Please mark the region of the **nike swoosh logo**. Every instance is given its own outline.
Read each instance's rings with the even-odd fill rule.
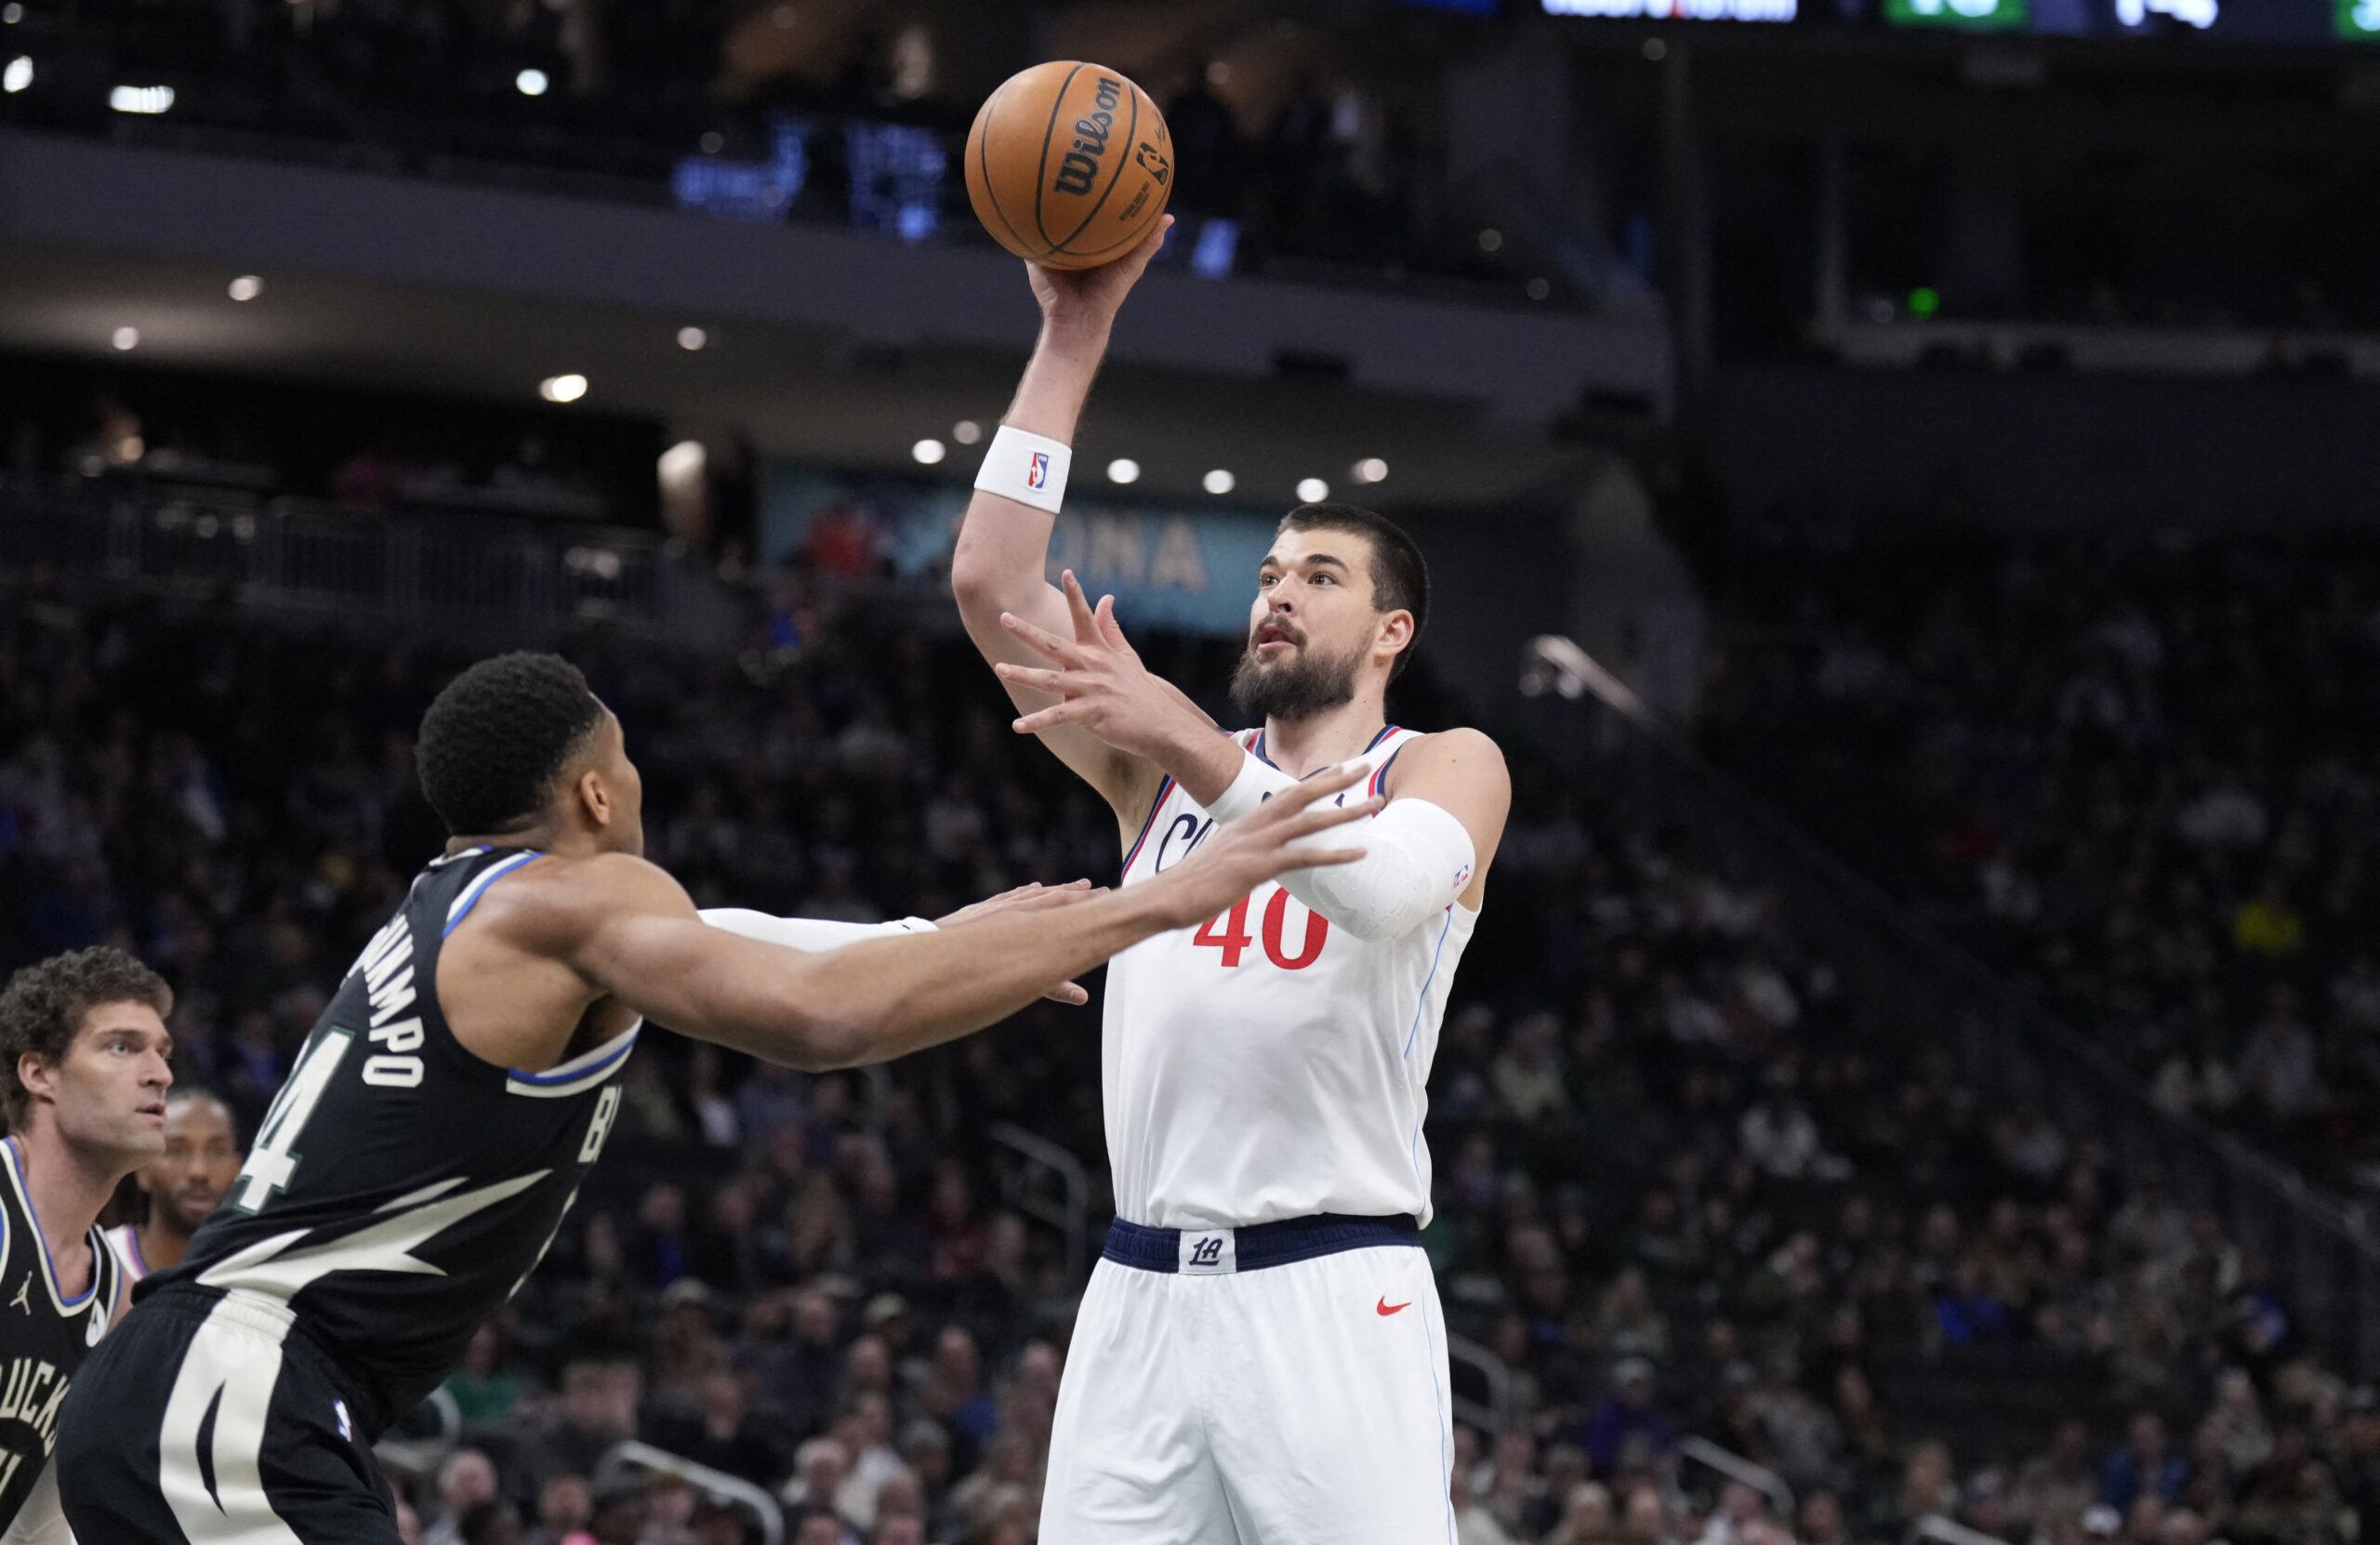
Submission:
[[[1382,1316],[1392,1315],[1409,1306],[1411,1301],[1393,1306],[1386,1304],[1383,1295],[1377,1303],[1377,1313]]]

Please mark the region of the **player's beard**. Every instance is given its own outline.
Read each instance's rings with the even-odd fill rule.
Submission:
[[[1243,712],[1258,720],[1297,721],[1349,703],[1353,699],[1363,651],[1354,648],[1338,656],[1317,654],[1309,643],[1299,643],[1297,656],[1289,662],[1269,663],[1257,654],[1252,641],[1236,667],[1229,688],[1232,701]]]

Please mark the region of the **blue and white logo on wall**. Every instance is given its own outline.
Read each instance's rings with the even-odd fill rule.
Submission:
[[[1050,550],[1050,576],[1071,567],[1092,598],[1112,592],[1126,628],[1162,627],[1238,638],[1246,630],[1259,565],[1271,546],[1276,517],[1244,511],[1218,512],[1076,498],[1056,521]],[[944,585],[970,493],[962,487],[826,472],[782,462],[769,471],[761,515],[761,559],[769,562],[802,561],[820,571],[856,578],[872,575],[930,585]]]

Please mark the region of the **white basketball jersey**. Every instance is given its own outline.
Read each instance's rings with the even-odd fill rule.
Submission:
[[[1478,916],[1458,901],[1400,939],[1369,943],[1345,933],[1269,881],[1232,910],[1198,928],[1155,935],[1116,956],[1108,967],[1103,1052],[1106,1130],[1118,1216],[1153,1227],[1241,1226],[1318,1213],[1430,1218],[1431,1160],[1421,1134],[1428,1076],[1454,971]],[[1212,831],[1212,819],[1169,777],[1123,865],[1121,885],[1138,884],[1183,861]],[[1418,734],[1390,726],[1364,754],[1372,777],[1341,798],[1357,800],[1377,792],[1398,751]],[[1263,755],[1263,732],[1240,732],[1237,744]]]
[[[140,1252],[135,1224],[122,1224],[105,1231],[105,1239],[123,1263],[127,1283],[138,1282],[151,1274]]]

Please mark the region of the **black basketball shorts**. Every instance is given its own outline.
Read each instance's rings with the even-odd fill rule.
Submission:
[[[147,1298],[98,1346],[78,1374],[60,1415],[55,1461],[63,1510],[80,1545],[193,1545],[237,1540],[243,1545],[401,1545],[389,1487],[358,1421],[351,1387],[329,1358],[297,1330],[287,1308],[254,1295],[178,1286]]]

